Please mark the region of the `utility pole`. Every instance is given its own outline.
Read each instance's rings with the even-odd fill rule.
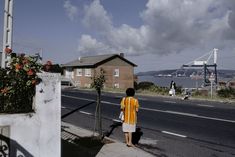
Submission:
[[[6,53],[6,52],[8,48],[8,51],[12,49],[12,38],[13,22],[13,0],[5,0],[4,17],[4,22],[3,35],[3,39],[2,56],[1,67],[4,68],[6,67],[9,62],[10,58],[10,55]]]

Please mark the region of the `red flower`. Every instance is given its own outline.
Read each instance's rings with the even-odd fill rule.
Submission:
[[[1,93],[5,94],[9,91],[8,90],[5,86],[5,88],[1,89]]]
[[[5,50],[6,55],[7,54],[11,54],[12,53],[12,49],[10,47],[6,47]]]
[[[23,63],[24,65],[29,63],[29,60],[26,58],[24,58]]]
[[[27,70],[27,75],[31,76],[32,74],[33,76],[34,72],[31,68],[28,72]]]
[[[15,66],[16,71],[20,70],[22,67],[23,66],[17,63]]]
[[[34,85],[38,82],[35,80],[30,81],[32,82],[32,85]]]

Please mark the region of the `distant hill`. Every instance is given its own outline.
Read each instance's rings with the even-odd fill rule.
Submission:
[[[140,72],[135,75],[140,76],[154,76],[158,77],[165,76],[176,76],[176,73],[178,77],[179,76],[190,77],[190,75],[203,74],[203,73],[202,69],[172,69],[170,70],[164,70],[154,71]],[[218,77],[227,78],[231,78],[235,77],[235,70],[229,70],[219,69],[218,71],[217,69]]]

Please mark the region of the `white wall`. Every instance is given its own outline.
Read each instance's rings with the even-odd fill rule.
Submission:
[[[10,134],[9,134],[11,142],[10,146],[12,155],[10,156],[17,156],[23,153],[23,156],[30,157],[32,156],[37,157],[60,157],[61,153],[61,117],[61,89],[60,76],[59,74],[45,73],[41,73],[37,75],[39,75],[42,81],[36,88],[35,106],[35,113],[19,114],[0,114],[0,126],[10,126]]]

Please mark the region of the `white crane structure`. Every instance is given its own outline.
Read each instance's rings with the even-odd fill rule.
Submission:
[[[12,48],[12,39],[13,23],[13,0],[5,0],[4,14],[4,18],[3,33],[3,41],[2,54],[1,67],[4,68],[6,67],[9,62],[10,58],[10,55],[6,53],[6,49],[11,50]]]
[[[184,65],[199,66],[197,65],[202,66],[205,64],[217,64],[217,61],[218,49],[214,48],[213,50],[196,59]],[[213,57],[213,61],[212,59]]]
[[[204,79],[204,86],[206,86],[209,82],[210,84],[209,78],[214,77],[214,83],[217,84],[217,69],[218,49],[214,48],[213,50],[194,60],[188,63],[183,65],[182,68],[190,67],[194,68],[203,67]],[[208,68],[210,67],[214,67],[214,73],[212,73]]]

